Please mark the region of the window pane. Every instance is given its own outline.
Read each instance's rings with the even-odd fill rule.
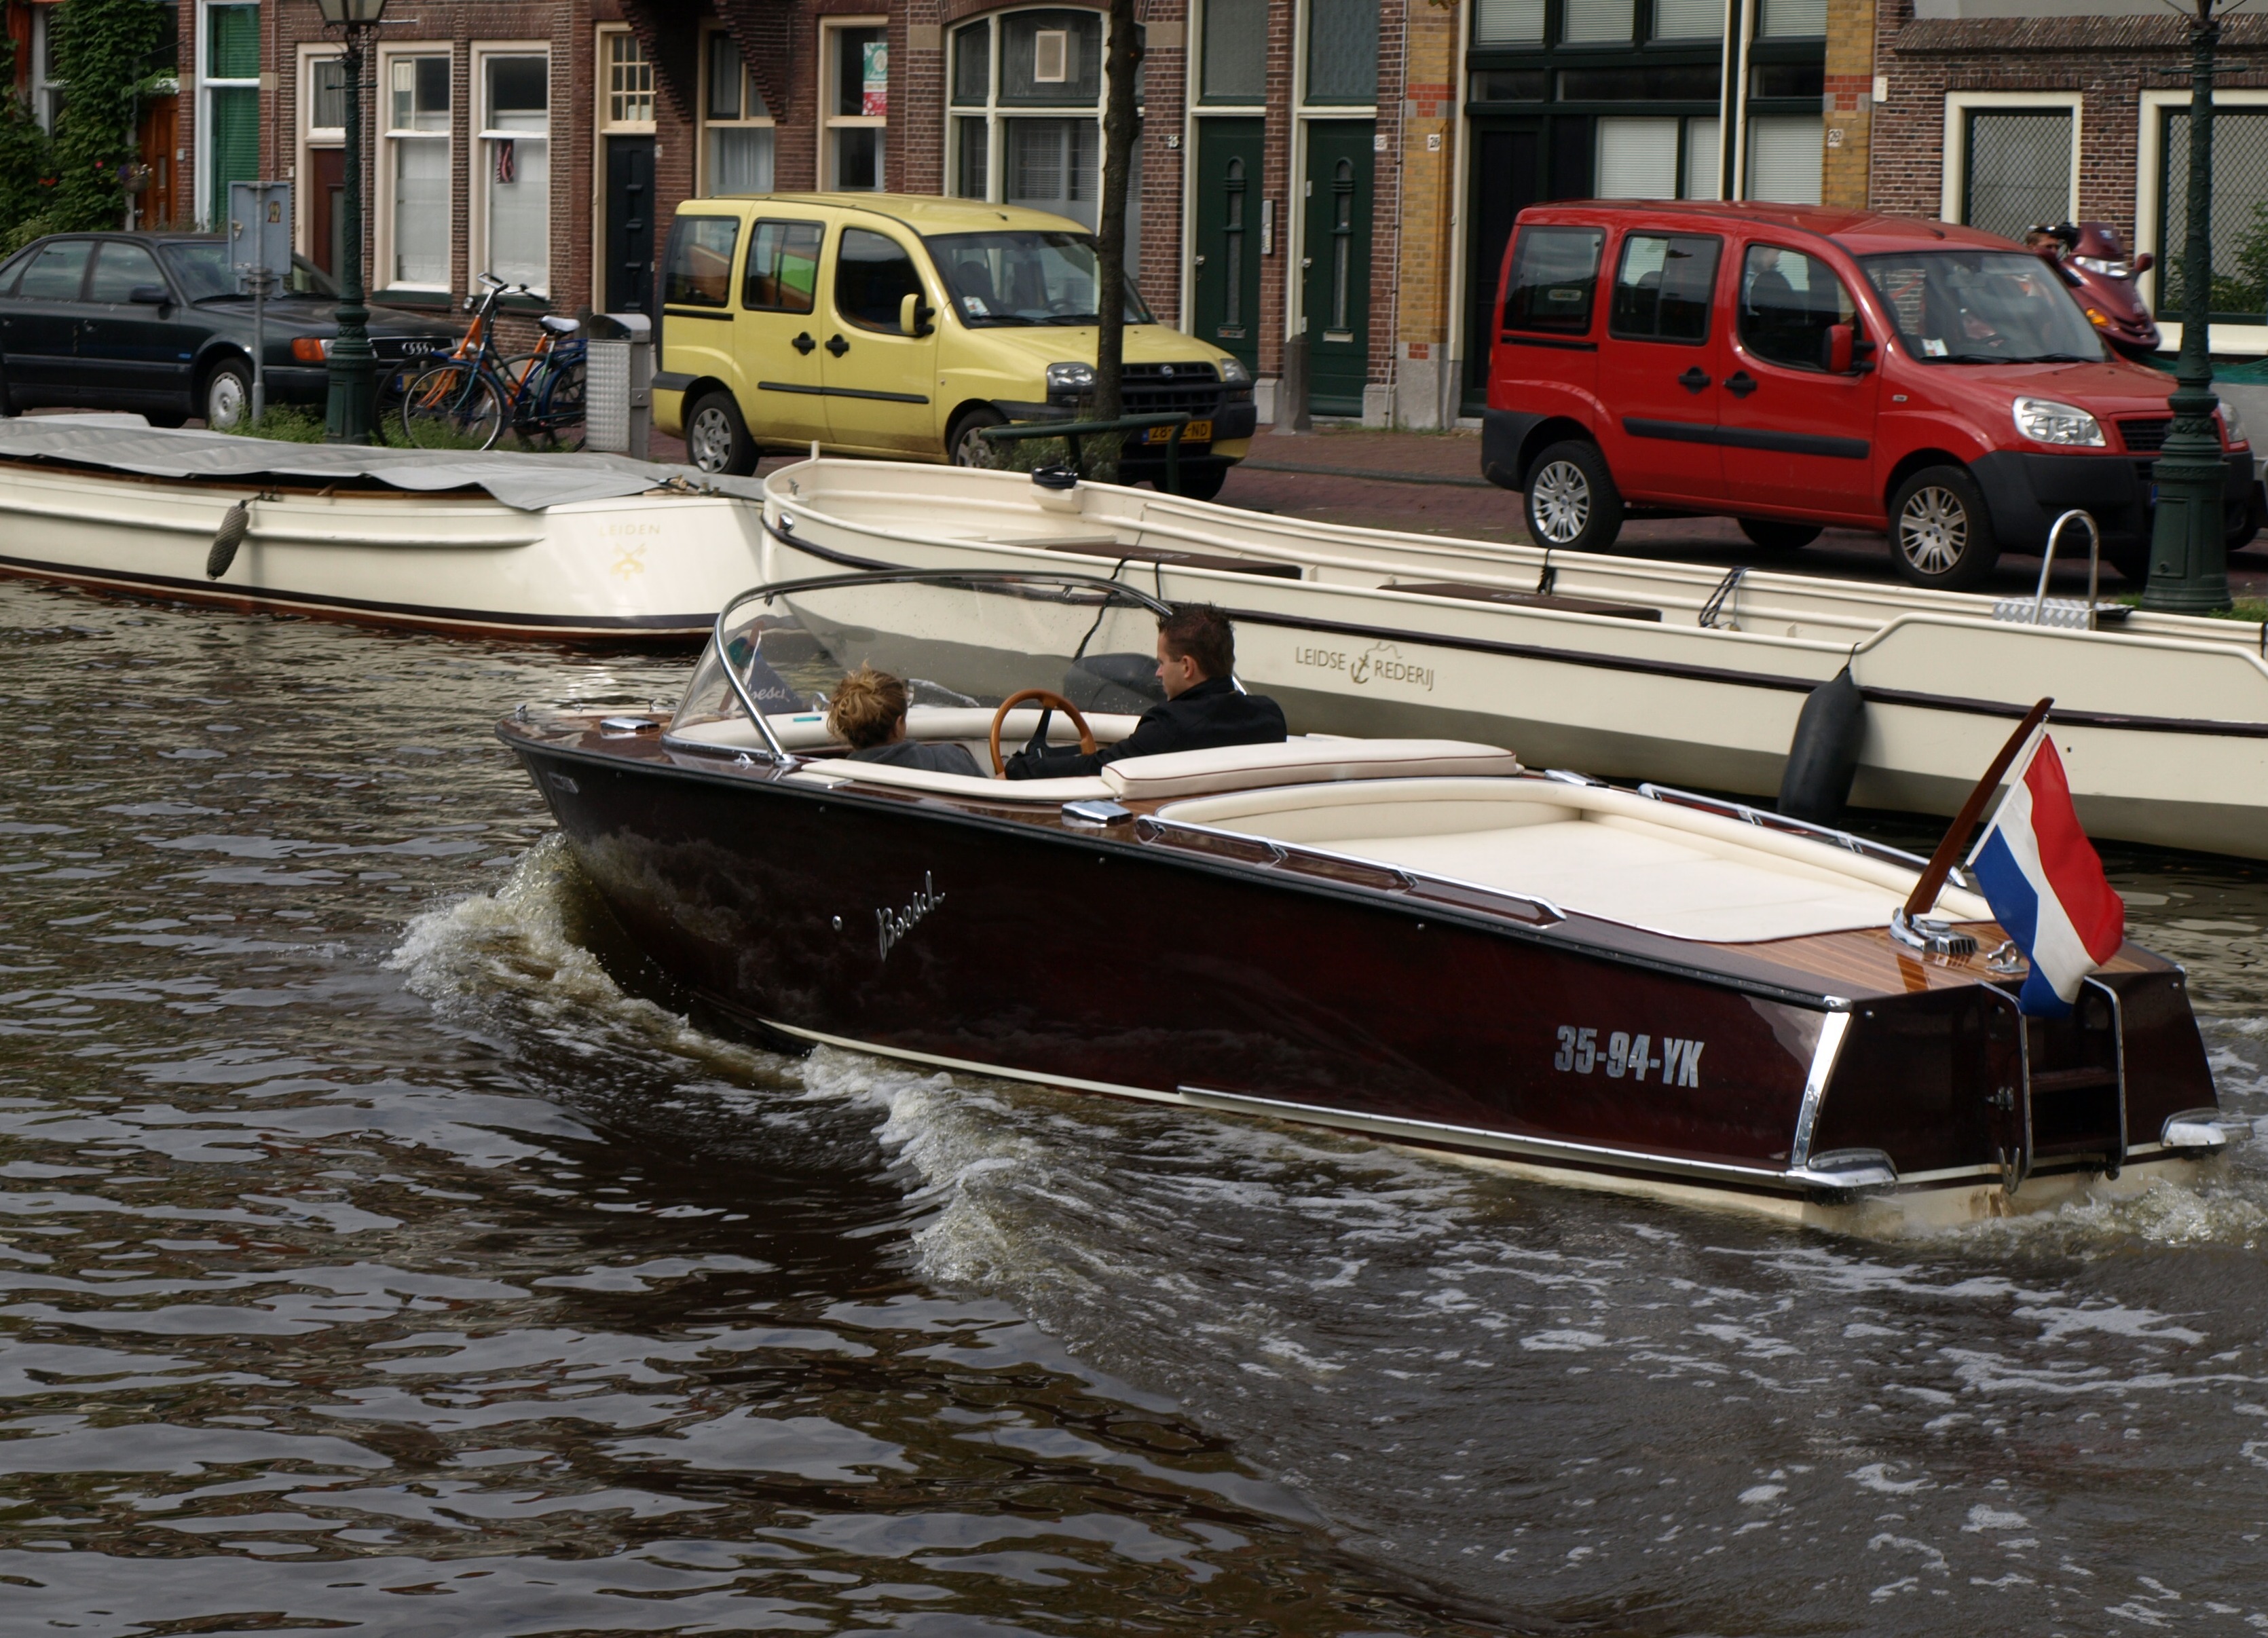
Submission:
[[[882,187],[882,129],[875,127],[858,127],[835,129],[835,187],[844,191],[877,191]]]
[[[1654,38],[1661,40],[1705,39],[1715,40],[1721,37],[1725,22],[1723,0],[1655,0]]]
[[[1018,120],[1007,122],[1006,176],[1004,186],[1007,203],[1068,216],[1092,229],[1097,224],[1097,167],[1099,128],[1092,117],[1069,120]]]
[[[1101,18],[1099,13],[1061,11],[1013,12],[1003,19],[1001,101],[1030,106],[1093,106],[1101,98]],[[1040,62],[1042,35],[1061,36],[1060,77],[1043,81],[1037,77],[1041,70],[1056,70],[1056,62]]]
[[[960,119],[954,192],[961,197],[975,199],[988,198],[989,173],[989,135],[985,120],[980,117]]]
[[[742,56],[736,43],[729,34],[719,32],[710,35],[710,68],[708,82],[708,118],[734,120],[742,117],[741,96],[745,76]]]
[[[1478,0],[1476,7],[1475,45],[1513,45],[1541,43],[1544,32],[1544,0]]]
[[[1674,199],[1676,192],[1679,122],[1675,119],[1622,117],[1602,117],[1597,121],[1595,193],[1602,198]]]
[[[839,116],[885,117],[887,112],[887,52],[885,30],[879,28],[851,28],[835,30],[836,55],[836,88],[835,114]]]
[[[446,132],[450,129],[450,60],[444,55],[394,59],[390,68],[391,114],[390,129]]]
[[[139,246],[114,242],[102,246],[88,291],[88,300],[123,304],[129,301],[134,286],[164,284],[152,255]]]
[[[1712,236],[1633,234],[1625,238],[1613,293],[1609,321],[1610,334],[1634,338],[1699,342],[1707,338],[1712,288],[1721,242]]]
[[[1713,200],[1718,196],[1719,183],[1721,129],[1718,118],[1693,118],[1686,121],[1686,150],[1683,198],[1698,200]]]
[[[817,265],[823,230],[818,224],[771,221],[757,223],[747,259],[742,304],[748,308],[807,314],[813,311]]]
[[[1814,205],[1820,202],[1822,179],[1823,125],[1820,115],[1759,117],[1751,122],[1746,195],[1750,200]]]
[[[92,243],[87,240],[67,240],[43,247],[24,275],[17,295],[26,299],[77,300]]]
[[[774,131],[770,126],[739,126],[710,129],[708,191],[713,195],[769,193],[774,187]]]
[[[849,321],[867,328],[897,333],[902,296],[922,292],[910,255],[892,239],[863,229],[844,230],[838,248],[835,284],[836,310]]]
[[[212,129],[210,149],[212,211],[217,219],[226,222],[228,185],[231,181],[258,180],[259,93],[255,88],[215,89],[209,93]]]
[[[1568,42],[1624,43],[1632,41],[1634,26],[1632,0],[1566,0],[1565,10],[1564,39]]]
[[[247,4],[216,5],[209,9],[208,77],[218,79],[254,79],[259,76],[258,6]]]
[[[549,207],[548,141],[522,137],[490,141],[488,232],[490,271],[508,283],[525,283],[538,292],[548,289],[549,252]]]
[[[1968,115],[1962,219],[1970,225],[2018,239],[2029,225],[2064,221],[2071,208],[2072,117],[2068,110],[1974,113]]]
[[[337,58],[316,60],[312,65],[312,102],[310,122],[312,129],[339,129],[343,128],[346,117],[346,97],[343,66]]]
[[[728,306],[731,270],[740,225],[736,218],[680,216],[672,232],[663,297],[666,304],[719,307]]]
[[[450,282],[448,261],[450,211],[449,145],[445,140],[396,140],[394,209],[394,284],[446,287]]]
[[[1504,321],[1506,328],[1578,335],[1588,332],[1604,232],[1594,228],[1533,227],[1517,232]]]
[[[1366,104],[1375,100],[1380,37],[1378,0],[1312,0],[1309,17],[1307,100],[1311,102]]]
[[[494,56],[485,59],[488,101],[485,129],[544,135],[548,129],[549,62],[542,56]]]
[[[1829,328],[1852,320],[1855,306],[1826,263],[1798,251],[1752,245],[1743,263],[1738,330],[1742,344],[1760,358],[1793,368],[1824,370]]]
[[[609,48],[608,72],[608,119],[613,123],[646,122],[654,120],[652,63],[644,52],[642,41],[632,33],[608,34]]]
[[[1264,99],[1267,35],[1267,0],[1205,0],[1203,21],[1201,97],[1207,100],[1258,104]]]
[[[956,104],[981,106],[987,100],[990,86],[990,24],[981,22],[960,29],[955,33],[953,83],[953,100]]]
[[[1823,36],[1826,33],[1825,0],[1764,0],[1758,34],[1766,37],[1800,37]]]
[[[2262,208],[2268,205],[2268,112],[2221,107],[2215,109],[2211,226],[2213,273],[2212,307],[2213,312],[2244,315],[2244,321],[2257,323],[2268,301],[2268,255],[2263,255]],[[2183,299],[2180,269],[2186,245],[2188,122],[2186,108],[2168,114],[2161,152],[2164,215],[2161,314],[2177,313]]]

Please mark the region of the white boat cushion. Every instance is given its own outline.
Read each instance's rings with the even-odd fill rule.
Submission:
[[[1013,780],[945,773],[899,765],[839,758],[823,758],[806,763],[788,777],[800,781],[835,784],[850,779],[1003,804],[1038,804],[1114,798],[1114,789],[1099,777]]]
[[[1103,767],[1101,778],[1123,800],[1149,800],[1278,786],[1433,776],[1511,776],[1523,771],[1515,755],[1501,749],[1472,742],[1427,739],[1293,739],[1283,742],[1219,748],[1119,759]]]

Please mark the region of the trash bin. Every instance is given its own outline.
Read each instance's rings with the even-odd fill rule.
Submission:
[[[585,427],[585,446],[591,450],[626,454],[640,459],[647,458],[651,436],[652,321],[643,314],[594,314],[586,326]]]

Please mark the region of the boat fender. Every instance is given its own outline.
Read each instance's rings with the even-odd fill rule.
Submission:
[[[1830,823],[1837,817],[1847,802],[1855,775],[1864,730],[1865,701],[1847,664],[1833,679],[1812,690],[1801,709],[1783,773],[1778,805],[1782,815],[1812,823]]]
[[[249,518],[247,503],[240,500],[231,506],[216,532],[207,559],[206,572],[209,579],[217,580],[228,572],[248,530]]]

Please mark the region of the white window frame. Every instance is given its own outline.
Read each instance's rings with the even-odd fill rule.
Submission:
[[[194,63],[196,88],[194,151],[191,160],[194,175],[192,196],[195,218],[202,228],[210,229],[215,221],[216,208],[210,173],[212,91],[248,89],[258,94],[261,89],[260,76],[223,79],[210,77],[210,13],[217,5],[249,4],[249,0],[198,0],[195,16]],[[34,22],[44,26],[40,15],[47,8],[34,7]],[[45,68],[42,48],[38,68]],[[225,201],[217,207],[225,213]],[[43,82],[50,88],[56,81]]]
[[[2188,108],[2191,99],[2187,90],[2144,91],[2140,94],[2137,149],[2136,229],[2132,248],[2136,254],[2147,250],[2162,265],[2169,253],[2157,241],[2165,108]],[[2216,352],[2268,354],[2268,327],[2214,323],[2210,338]],[[2157,318],[2165,350],[2178,350],[2183,326],[2161,311],[2161,295],[2159,269],[2154,268],[2145,277],[2145,292]],[[2268,91],[2215,89],[2215,108],[2268,107]]]
[[[491,59],[540,56],[545,61],[548,89],[545,134],[548,198],[543,280],[529,286],[536,295],[549,299],[553,286],[550,232],[557,217],[558,173],[551,163],[556,144],[555,112],[558,106],[557,68],[548,41],[481,41],[470,45],[467,96],[472,106],[465,109],[452,108],[453,133],[461,113],[468,130],[467,154],[468,284],[480,272],[490,269],[489,144],[492,140],[525,139],[529,133],[497,129],[470,123],[487,115],[486,66]]]
[[[296,252],[313,261],[313,224],[314,189],[311,156],[316,150],[344,149],[344,127],[319,127],[314,124],[316,64],[338,61],[342,54],[335,45],[302,42],[297,52],[297,85],[298,128],[296,132],[293,196],[295,215],[293,239]]]
[[[400,141],[435,141],[434,133],[396,133],[392,125],[391,65],[404,59],[442,56],[451,63],[452,100],[449,131],[438,139],[448,144],[447,173],[454,177],[458,126],[465,111],[457,107],[455,50],[452,41],[435,41],[381,47],[376,54],[373,124],[377,158],[370,184],[373,191],[367,208],[373,225],[373,252],[365,281],[374,300],[380,291],[394,290],[452,293],[457,249],[453,203],[449,214],[446,260],[452,271],[449,279],[438,284],[399,284],[390,277],[394,261],[394,202],[397,192],[396,164]]]
[[[35,122],[42,130],[52,136],[56,112],[56,93],[63,84],[52,74],[50,56],[51,34],[50,21],[55,8],[37,4],[29,7],[31,25],[29,79]]]
[[[1984,110],[2020,111],[2068,111],[2072,123],[2071,160],[2065,219],[2076,221],[2080,207],[2080,183],[2084,120],[2084,96],[2080,90],[2037,92],[1954,92],[1946,93],[1940,220],[1958,225],[1962,212],[1967,156],[1968,114]]]
[[[745,114],[748,96],[756,93],[753,70],[744,52],[742,57],[744,114],[736,119],[712,119],[710,115],[710,54],[715,39],[730,36],[730,30],[721,23],[704,26],[698,34],[698,88],[696,121],[695,197],[714,198],[709,135],[712,129],[772,129],[775,133],[774,164],[777,186],[777,122],[767,102],[765,114],[755,117]],[[887,124],[886,121],[862,120],[843,120],[844,124]]]
[[[597,28],[595,54],[597,92],[594,129],[602,134],[621,135],[655,134],[658,121],[652,111],[645,120],[615,119],[613,114],[612,55],[614,41],[636,37],[627,25],[601,25]],[[655,71],[648,97],[649,110],[654,109],[660,93],[657,66],[649,61],[647,66]]]
[[[886,13],[869,16],[827,17],[820,19],[821,143],[821,187],[823,191],[842,190],[836,169],[835,132],[843,129],[872,128],[885,131],[880,141],[880,173],[876,191],[887,190],[890,145],[887,137],[888,116],[844,115],[835,113],[839,99],[840,50],[834,36],[845,30],[882,29],[887,36],[890,18]]]
[[[1005,203],[1006,165],[1005,123],[1024,119],[1070,121],[1091,113],[1096,127],[1096,211],[1100,214],[1100,179],[1108,158],[1108,132],[1103,120],[1108,92],[1108,13],[1099,13],[1102,33],[1101,87],[1093,102],[1003,105],[1001,101],[1006,19],[1027,11],[1082,11],[1089,9],[1059,0],[1036,0],[1033,3],[975,14],[948,26],[946,33],[946,54],[945,113],[946,181],[948,189],[957,179],[959,121],[983,119],[987,131],[987,174],[983,203]],[[951,98],[952,49],[959,28],[980,23],[990,23],[988,89],[983,105],[955,104]],[[1130,225],[1134,262],[1139,264],[1139,197],[1130,188]],[[1209,105],[1201,111],[1207,117],[1264,114],[1264,109]],[[1197,110],[1185,99],[1183,112],[1184,141],[1192,140]],[[1137,107],[1138,145],[1147,122],[1145,102]],[[1193,53],[1185,53],[1184,74],[1197,73]],[[1185,264],[1189,228],[1185,209],[1183,232]]]

